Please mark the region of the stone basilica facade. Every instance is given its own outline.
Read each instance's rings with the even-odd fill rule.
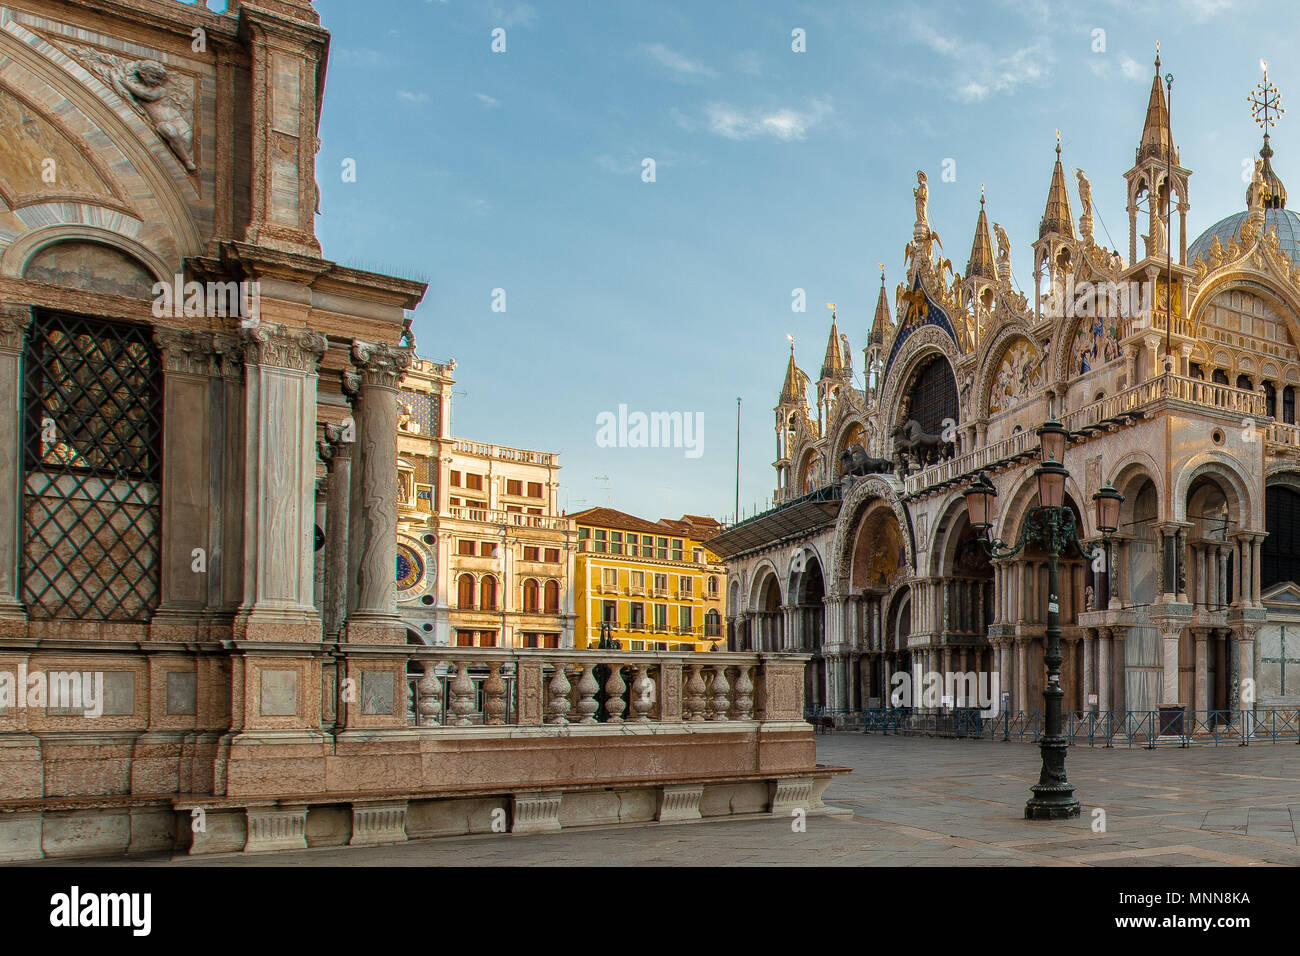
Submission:
[[[728,623],[732,648],[808,650],[807,700],[835,710],[888,706],[893,675],[982,671],[995,679],[1012,710],[1042,709],[1048,558],[1033,544],[1010,559],[990,560],[968,522],[962,493],[982,471],[999,491],[992,536],[1014,544],[1037,501],[1038,426],[1054,415],[1069,430],[1067,499],[1083,542],[1098,542],[1091,496],[1108,481],[1124,495],[1119,528],[1097,568],[1072,550],[1061,559],[1059,592],[1067,710],[1149,711],[1172,706],[1194,711],[1300,706],[1300,547],[1300,433],[1294,408],[1300,373],[1300,217],[1288,209],[1266,134],[1242,212],[1224,218],[1199,237],[1188,237],[1189,175],[1173,139],[1158,61],[1132,167],[1126,173],[1128,249],[1107,250],[1093,238],[1091,186],[1082,170],[1067,178],[1059,143],[1034,250],[1033,297],[1019,293],[1011,275],[1009,237],[980,207],[965,274],[956,274],[928,221],[926,176],[918,172],[915,221],[893,310],[883,281],[864,355],[866,387],[853,386],[850,350],[834,319],[812,404],[792,349],[776,412],[775,508],[730,528],[708,545],[729,564]]]

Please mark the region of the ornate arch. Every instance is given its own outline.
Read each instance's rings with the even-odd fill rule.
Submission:
[[[1037,495],[1037,482],[1032,469],[1026,468],[1006,475],[1008,490],[1004,500],[1003,495],[999,490],[999,499],[1007,501],[1005,505],[1001,506],[1001,516],[989,533],[1007,543],[1013,543],[1022,531],[1029,508],[1029,504]],[[1085,497],[1072,473],[1066,480],[1066,496],[1077,506],[1082,525],[1075,530],[1080,538],[1090,536],[1095,532],[1090,526],[1091,518]],[[999,482],[994,478],[995,485]]]
[[[897,423],[899,405],[916,372],[927,358],[937,354],[946,359],[953,376],[954,384],[958,384],[957,369],[961,356],[955,343],[947,333],[937,326],[923,326],[912,333],[899,352],[884,391],[880,404],[881,411],[880,424],[885,431],[892,425]],[[958,389],[958,408],[961,415],[960,389]]]
[[[870,475],[859,478],[852,484],[841,505],[833,536],[830,565],[822,564],[828,579],[828,594],[837,599],[842,595],[848,593],[855,532],[863,510],[873,500],[883,500],[891,507],[899,524],[906,553],[906,570],[914,575],[916,567],[915,534],[908,511],[899,498],[901,487],[892,479],[879,475]]]
[[[1212,475],[1223,480],[1228,486],[1228,490],[1237,497],[1238,511],[1242,526],[1240,530],[1264,530],[1262,503],[1250,494],[1251,478],[1241,468],[1238,462],[1228,454],[1216,449],[1205,451],[1193,457],[1184,464],[1174,485],[1172,499],[1173,521],[1186,521],[1186,502],[1193,480],[1202,475]],[[1249,515],[1249,528],[1245,517]]]
[[[168,263],[167,274],[175,273],[185,255],[198,254],[203,248],[199,219],[210,217],[210,200],[200,195],[201,178],[188,172],[151,126],[108,85],[61,48],[12,18],[0,32],[0,52],[18,66],[5,72],[4,88],[25,103],[63,102],[69,106],[56,116],[39,107],[35,111],[67,136],[73,148],[95,168],[112,171],[107,180],[112,197],[78,196],[79,216],[107,229],[128,208],[132,216],[163,228],[148,241],[154,256]],[[200,76],[195,89],[195,149],[203,139],[200,129],[212,122],[201,106],[211,80]],[[126,56],[150,56],[181,74],[194,75],[192,66],[163,51],[141,49]],[[62,218],[62,198],[55,188],[40,197],[56,204]]]
[[[765,557],[757,562],[753,569],[753,575],[749,585],[749,594],[744,611],[755,612],[759,610],[758,604],[760,595],[769,573],[775,578],[782,606],[788,602],[782,579],[782,575],[771,558]]]
[[[1204,314],[1219,294],[1238,288],[1242,291],[1275,299],[1274,304],[1290,336],[1293,347],[1300,351],[1300,303],[1300,294],[1290,276],[1280,275],[1271,270],[1241,268],[1258,251],[1254,248],[1251,253],[1209,277],[1197,290],[1189,311],[1191,332],[1199,341]]]
[[[995,377],[1007,352],[1012,348],[1018,339],[1023,339],[1041,353],[1043,349],[1027,326],[1017,323],[1002,328],[991,340],[980,361],[980,377],[976,394],[975,419],[987,419],[990,413],[989,409]],[[1050,387],[1050,381],[1045,374],[1040,389]],[[1051,359],[1050,355],[1045,357],[1047,361]]]
[[[856,411],[837,417],[832,428],[828,430],[829,440],[827,444],[830,468],[838,476],[840,456],[847,446],[847,442],[855,427],[860,427],[862,431],[862,443],[869,456],[874,449],[876,437],[872,421],[865,414]]]

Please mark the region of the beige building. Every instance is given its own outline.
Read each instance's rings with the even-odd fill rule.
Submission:
[[[417,359],[399,391],[398,451],[399,503],[397,570],[398,608],[409,629],[427,644],[555,648],[573,646],[574,607],[570,585],[577,538],[573,522],[557,514],[558,455],[458,439],[449,433],[453,365]]]

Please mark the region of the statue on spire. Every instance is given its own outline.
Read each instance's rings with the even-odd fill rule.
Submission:
[[[1076,169],[1076,174],[1079,197],[1082,211],[1079,220],[1080,233],[1083,240],[1086,244],[1093,244],[1093,226],[1091,187],[1083,169]]]
[[[916,219],[914,230],[914,234],[917,239],[921,240],[928,236],[930,232],[927,213],[928,193],[927,178],[923,171],[917,170],[917,176],[918,184],[913,191],[915,203]]]

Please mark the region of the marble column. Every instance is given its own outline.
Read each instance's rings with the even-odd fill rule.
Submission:
[[[324,430],[325,438],[319,444],[319,451],[328,468],[325,531],[325,581],[322,613],[325,640],[335,640],[346,616],[348,583],[349,525],[349,513],[351,478],[351,462],[354,442],[346,439],[350,435],[342,425],[327,425]]]
[[[1027,709],[1027,691],[1026,687],[1027,673],[1027,656],[1026,645],[1027,641],[1018,637],[1015,641],[1016,667],[1016,677],[1012,700],[1014,709],[1022,710]]]
[[[1125,675],[1125,652],[1126,626],[1116,626],[1111,628],[1112,641],[1111,654],[1112,679],[1111,696],[1111,710],[1127,710],[1127,701]]]
[[[1160,699],[1160,704],[1166,706],[1175,706],[1181,703],[1179,699],[1179,644],[1182,625],[1178,622],[1160,621],[1159,626],[1162,641],[1163,659],[1163,672]]]
[[[1101,626],[1098,630],[1097,651],[1097,678],[1098,710],[1103,711],[1112,710],[1111,689],[1111,628]]]
[[[325,337],[317,331],[265,323],[242,330],[245,368],[245,502],[243,544],[244,597],[235,622],[235,634],[245,639],[318,642],[321,636],[321,619],[312,602],[316,460],[315,441],[317,366],[326,347]]]
[[[1089,706],[1088,701],[1088,695],[1098,693],[1096,685],[1095,656],[1097,640],[1095,628],[1085,628],[1083,642],[1083,685],[1081,705],[1081,709],[1087,710]]]
[[[1229,708],[1228,686],[1227,633],[1222,629],[1213,629],[1215,662],[1215,680],[1213,710],[1224,710]]]
[[[1261,562],[1263,535],[1256,534],[1253,538],[1252,567],[1253,571],[1253,602],[1256,607],[1262,606],[1262,577],[1259,571]]]
[[[26,330],[31,321],[31,309],[24,305],[0,304],[0,636],[26,637],[27,614],[20,597],[19,569],[21,564],[21,513],[23,474],[22,423],[21,358]]]
[[[1255,686],[1255,639],[1261,625],[1253,621],[1237,626],[1238,662],[1238,685],[1240,698],[1240,688],[1249,680],[1254,691],[1252,698],[1241,702],[1241,709],[1254,709],[1258,699],[1258,692]]]
[[[1208,685],[1207,628],[1197,627],[1192,629],[1195,642],[1195,658],[1193,706],[1194,711],[1207,711],[1212,709],[1209,705],[1207,695]]]
[[[345,624],[349,643],[405,643],[405,632],[396,615],[394,570],[396,559],[396,531],[397,387],[413,358],[408,348],[354,341],[350,355],[359,373],[360,416],[356,434],[360,464],[361,509],[358,539],[350,541],[355,567],[356,600]]]

